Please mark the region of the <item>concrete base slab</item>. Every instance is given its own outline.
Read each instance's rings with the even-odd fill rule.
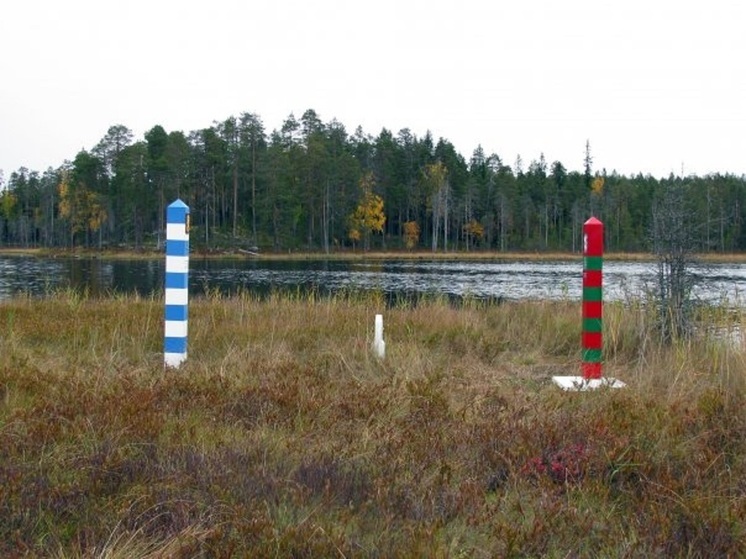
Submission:
[[[623,382],[613,378],[606,377],[598,379],[586,379],[581,376],[556,376],[552,378],[553,382],[566,391],[582,391],[593,390],[601,388],[621,388],[627,385]]]

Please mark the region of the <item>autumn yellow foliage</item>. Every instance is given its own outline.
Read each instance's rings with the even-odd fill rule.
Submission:
[[[600,176],[596,176],[593,180],[591,186],[592,193],[596,195],[601,195],[604,187],[605,181],[604,177]]]
[[[406,247],[410,250],[416,246],[419,241],[420,231],[420,227],[416,221],[408,221],[403,224],[403,230],[404,240]]]
[[[59,211],[62,218],[68,221],[72,235],[85,231],[98,231],[106,220],[107,215],[99,194],[90,190],[82,183],[71,185],[69,173],[64,173],[58,186],[59,200]]]
[[[0,193],[0,214],[7,219],[10,219],[14,211],[17,206],[17,196],[12,192],[6,190]]]
[[[485,232],[484,226],[479,222],[475,219],[473,219],[466,224],[465,224],[463,228],[464,234],[473,239],[477,241],[481,240],[484,236]]]
[[[349,230],[348,237],[354,242],[359,241],[364,233],[367,246],[370,233],[382,233],[386,219],[384,211],[384,202],[382,198],[373,192],[373,188],[375,181],[372,173],[369,172],[360,179],[360,186],[362,191],[362,195],[358,205],[349,219]]]

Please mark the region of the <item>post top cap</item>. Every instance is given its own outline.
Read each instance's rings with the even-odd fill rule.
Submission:
[[[177,199],[167,207],[171,208],[188,208],[188,207],[181,199]]]
[[[602,222],[595,217],[590,217],[585,223],[586,225],[593,224],[598,224],[602,225]]]

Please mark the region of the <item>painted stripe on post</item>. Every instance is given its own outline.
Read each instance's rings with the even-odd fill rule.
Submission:
[[[602,318],[602,305],[601,301],[583,301],[583,317],[588,318]]]
[[[171,240],[167,239],[166,244],[167,251],[167,255],[174,256],[188,256],[189,252],[189,245],[188,241],[178,240]]]
[[[167,207],[166,243],[164,335],[164,362],[166,366],[177,367],[187,358],[188,313],[189,232],[189,208],[181,200],[177,200]]]
[[[187,347],[186,344],[186,338],[180,337],[166,337],[164,345],[164,353],[176,355],[181,354],[182,356],[178,363],[179,364],[167,364],[170,366],[174,366],[178,367],[184,360],[183,354],[185,356]]]
[[[602,256],[585,256],[584,259],[584,267],[585,271],[602,271],[602,266],[603,260]],[[600,221],[597,223],[601,223]]]
[[[584,379],[602,379],[602,366],[601,362],[584,362],[582,365],[582,374]]]
[[[166,338],[183,338],[185,341],[187,337],[188,324],[186,320],[165,320],[165,334]]]
[[[186,290],[188,287],[188,274],[184,273],[166,272],[165,281],[165,285],[166,289],[172,288],[173,289],[182,289]]]
[[[602,287],[602,270],[586,270],[584,273],[584,284],[588,287]]]
[[[170,240],[179,241],[189,241],[189,236],[186,231],[183,223],[167,223],[166,238]]]
[[[165,310],[165,321],[186,321],[188,317],[188,308],[184,305],[166,305]]]
[[[602,349],[585,349],[583,352],[583,361],[588,362],[598,363],[602,362]]]
[[[184,289],[168,288],[165,293],[165,301],[166,305],[180,305],[185,307],[188,303],[188,289]]]
[[[583,345],[586,350],[595,350],[602,351],[602,332],[584,332],[582,336],[583,336]]]
[[[167,367],[179,367],[184,360],[183,354],[184,355],[183,351],[179,350],[178,352],[172,352],[164,351],[164,362]]]
[[[585,301],[592,302],[602,302],[602,287],[583,287],[583,297]]]
[[[187,255],[186,257],[180,256],[167,256],[166,265],[166,272],[183,273],[188,273],[189,265],[189,259]]]

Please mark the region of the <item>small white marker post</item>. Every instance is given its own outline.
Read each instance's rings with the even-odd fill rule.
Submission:
[[[167,207],[166,256],[165,285],[165,308],[164,363],[166,367],[178,368],[187,357],[188,294],[189,248],[189,207],[179,199]]]
[[[385,356],[385,342],[383,338],[383,317],[380,313],[375,316],[375,326],[373,346],[373,350],[377,356],[379,358],[383,359]]]

